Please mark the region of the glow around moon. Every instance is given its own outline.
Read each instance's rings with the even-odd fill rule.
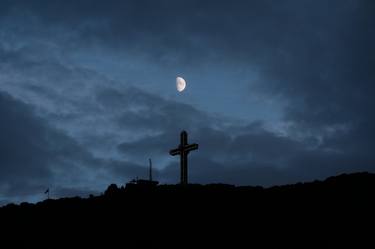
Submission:
[[[176,80],[176,87],[179,92],[182,92],[186,87],[186,81],[181,77],[177,77]]]

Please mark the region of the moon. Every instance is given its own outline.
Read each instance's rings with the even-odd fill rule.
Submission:
[[[182,92],[186,87],[186,81],[181,77],[177,77],[176,80],[176,85],[177,91]]]

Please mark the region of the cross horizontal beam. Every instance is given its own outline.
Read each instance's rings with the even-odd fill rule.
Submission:
[[[170,150],[169,154],[173,156],[178,155],[182,153],[187,153],[193,150],[197,150],[198,148],[198,144],[192,144],[184,146],[182,147],[183,148],[179,147],[175,149]]]
[[[170,150],[169,154],[173,156],[177,155],[181,153],[181,150],[178,148]]]
[[[194,143],[196,144],[192,144],[184,146],[184,150],[187,152],[194,150],[197,150],[198,148],[198,144]]]

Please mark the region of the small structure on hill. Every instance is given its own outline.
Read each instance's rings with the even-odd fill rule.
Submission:
[[[159,183],[158,181],[154,181],[152,175],[152,161],[153,160],[149,159],[149,179],[138,179],[138,176],[137,178],[132,180],[128,183],[126,184],[126,188],[141,188],[154,187],[158,185]]]

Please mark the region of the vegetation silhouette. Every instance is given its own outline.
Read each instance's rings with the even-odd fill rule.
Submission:
[[[76,247],[131,248],[183,248],[212,247],[248,248],[285,247],[292,248],[345,247],[352,243],[358,248],[372,246],[373,240],[375,174],[365,173],[354,173],[331,177],[325,180],[266,188],[260,187],[215,184],[201,185],[197,184],[171,185],[137,184],[122,186],[111,184],[102,195],[86,198],[76,197],[72,198],[50,199],[34,204],[22,203],[20,205],[10,204],[0,208],[1,234],[2,241],[12,242],[14,246],[32,248]]]

